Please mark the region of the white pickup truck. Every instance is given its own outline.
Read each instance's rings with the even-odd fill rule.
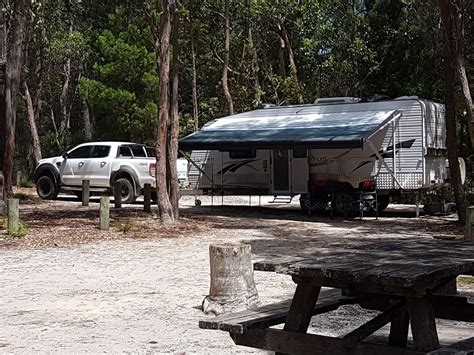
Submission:
[[[71,191],[79,197],[82,197],[82,180],[90,180],[90,192],[96,192],[111,191],[116,182],[120,182],[122,187],[122,202],[131,203],[140,195],[145,184],[149,183],[154,191],[155,183],[155,173],[156,161],[154,148],[140,144],[124,142],[89,142],[78,146],[65,153],[64,155],[40,160],[35,172],[34,179],[39,197],[45,199],[55,199],[61,191]]]

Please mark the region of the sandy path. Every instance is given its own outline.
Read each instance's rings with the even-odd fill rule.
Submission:
[[[49,249],[44,251],[12,250],[1,252],[0,267],[2,275],[0,283],[0,351],[15,352],[48,351],[69,352],[119,352],[128,351],[191,352],[204,352],[220,353],[224,351],[249,352],[246,348],[236,348],[227,333],[201,330],[197,327],[198,320],[204,316],[198,308],[208,289],[208,244],[220,240],[214,236],[147,241],[109,241],[68,249]],[[257,273],[256,278],[262,301],[266,303],[286,295],[281,293],[281,289],[287,289],[287,298],[291,295],[294,286],[289,278],[282,275]],[[227,232],[222,241],[239,241],[239,230],[232,233]]]
[[[212,229],[185,237],[172,238],[107,240],[67,248],[23,249],[0,249],[0,352],[21,353],[56,351],[62,353],[139,352],[208,353],[216,354],[258,352],[248,348],[235,346],[226,332],[199,330],[197,321],[204,317],[199,309],[200,303],[208,291],[209,283],[208,244],[222,242],[246,242],[252,244],[255,259],[275,255],[310,252],[312,248],[344,248],[348,240],[357,243],[373,243],[380,238],[389,239],[431,238],[434,233],[446,234],[449,221],[424,219],[420,220],[409,217],[383,218],[378,221],[369,218],[361,222],[323,217],[307,219],[295,207],[283,213],[276,208],[264,210],[244,207],[223,209],[191,208],[193,201],[188,198],[183,203],[184,213],[199,218],[208,218],[212,223]],[[337,335],[355,328],[371,315],[367,312],[352,306],[343,308],[329,315],[320,316],[312,322],[322,334]],[[255,279],[263,304],[290,298],[295,288],[289,277],[271,273],[256,272]],[[439,330],[451,339],[457,339],[474,331],[472,325],[457,323],[459,330]]]

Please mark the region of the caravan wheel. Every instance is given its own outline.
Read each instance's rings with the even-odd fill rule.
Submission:
[[[320,213],[324,212],[327,208],[327,201],[326,201],[320,196],[312,196],[309,194],[302,194],[300,197],[300,205],[302,209],[305,213]]]
[[[334,206],[333,206],[335,213],[346,216],[354,216],[359,212],[359,208],[358,204],[354,203],[355,201],[351,192],[347,191],[343,191],[336,193],[333,202]]]

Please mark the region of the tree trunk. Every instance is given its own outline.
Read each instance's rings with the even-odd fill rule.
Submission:
[[[28,122],[29,124],[32,141],[32,150],[34,161],[34,165],[35,167],[42,158],[42,154],[40,140],[37,127],[37,123],[35,119],[37,115],[36,114],[35,109],[26,80],[23,80],[23,86],[25,101],[26,101]]]
[[[82,100],[83,108],[83,117],[84,131],[84,135],[85,139],[89,141],[92,139],[93,133],[91,118],[90,109],[88,104],[86,100],[84,99]]]
[[[175,221],[179,218],[179,201],[180,195],[177,170],[178,143],[179,133],[179,63],[178,59],[179,55],[179,10],[174,8],[173,17],[172,44],[173,59],[172,66],[172,86],[171,109],[171,126],[168,153],[169,175],[170,180],[169,183],[170,188],[169,195]]]
[[[278,50],[279,62],[279,75],[283,78],[285,78],[287,74],[286,73],[285,57],[284,56],[285,43],[282,37],[278,34],[279,40],[280,45]]]
[[[197,92],[197,80],[196,61],[196,57],[194,45],[194,27],[191,23],[192,28],[191,31],[191,40],[192,62],[192,95],[193,113],[194,127],[194,131],[199,131],[199,112]]]
[[[296,79],[297,79],[297,68],[295,63],[294,56],[289,38],[286,29],[284,25],[284,19],[282,15],[281,14],[277,16],[278,22],[278,27],[280,31],[282,40],[283,40],[288,53],[288,57],[291,75],[292,76]]]
[[[252,73],[254,77],[254,95],[255,106],[259,106],[263,100],[261,100],[262,92],[261,87],[259,79],[259,73],[258,58],[257,51],[254,44],[253,39],[251,28],[249,26],[248,33],[248,42],[249,50],[251,54],[251,65]]]
[[[6,17],[4,13],[0,11],[0,170],[3,170],[3,161],[5,141],[5,116],[6,112],[5,107],[5,67],[7,47],[7,33],[6,29],[7,25],[6,21]],[[3,199],[3,193],[0,193],[0,214],[4,214],[5,210],[5,203]],[[0,186],[3,190],[3,177],[1,177]],[[0,4],[4,5],[2,1]]]
[[[3,196],[5,200],[13,196],[12,182],[13,159],[15,151],[16,108],[17,106],[17,96],[19,92],[22,64],[23,44],[25,33],[26,11],[28,0],[18,0],[13,3],[13,13],[7,41],[9,50],[7,54],[6,62],[5,85],[5,147],[3,161],[3,173],[4,177]]]
[[[439,2],[444,29],[445,39],[445,44],[448,48],[448,59],[452,61],[451,66],[455,70],[456,78],[460,85],[462,95],[461,96],[464,107],[466,111],[466,119],[472,148],[474,148],[474,108],[465,66],[465,51],[464,34],[462,28],[461,17],[462,5],[459,0],[440,0]]]
[[[156,156],[157,160],[156,169],[156,176],[158,215],[162,223],[168,224],[174,222],[174,216],[167,189],[167,165],[166,161],[167,157],[167,128],[169,113],[169,50],[171,26],[168,0],[161,0],[160,31],[160,42],[155,41],[159,46],[155,46],[156,56],[160,58],[157,62],[160,82],[159,93],[159,101],[158,124],[156,142]]]
[[[64,65],[64,80],[60,97],[59,99],[60,101],[61,119],[59,127],[59,140],[63,149],[63,147],[67,140],[67,136],[69,129],[70,124],[69,119],[69,113],[67,101],[69,89],[71,74],[71,61],[69,57]]]
[[[228,71],[230,52],[230,23],[229,4],[229,0],[225,0],[225,33],[224,44],[225,50],[223,67],[222,84],[224,93],[228,106],[229,114],[232,115],[234,114],[234,110],[232,98],[229,90],[228,81]]]
[[[452,39],[452,16],[446,16],[446,10],[444,7],[448,1],[440,0],[440,5],[443,15],[443,27],[445,44],[444,45],[444,62],[445,106],[445,113],[447,136],[447,142],[450,177],[450,182],[456,201],[459,219],[461,222],[465,222],[467,202],[462,183],[458,159],[457,146],[456,121],[456,112],[455,108],[456,104],[455,98],[454,67],[454,58],[451,51],[452,47],[449,43]]]
[[[211,279],[209,295],[205,297],[202,306],[203,312],[208,313],[221,314],[229,312],[234,312],[251,308],[258,307],[260,304],[258,293],[254,283],[253,266],[251,260],[251,246],[247,244],[239,244],[235,245],[227,244],[210,245],[209,249],[210,255],[210,273]]]

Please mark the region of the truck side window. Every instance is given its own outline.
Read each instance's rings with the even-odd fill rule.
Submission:
[[[130,147],[133,153],[134,158],[135,157],[146,157],[146,154],[143,146],[139,145],[134,145],[130,146]]]
[[[229,157],[232,159],[248,159],[255,158],[256,156],[256,150],[236,150],[232,151],[229,151]]]
[[[68,158],[73,159],[89,158],[91,149],[91,146],[83,146],[76,149],[75,149],[69,153],[68,154]]]
[[[119,157],[133,157],[132,151],[131,151],[130,147],[126,146],[120,146],[119,149]]]
[[[101,158],[108,157],[110,150],[110,146],[94,146],[92,152],[91,158]]]

